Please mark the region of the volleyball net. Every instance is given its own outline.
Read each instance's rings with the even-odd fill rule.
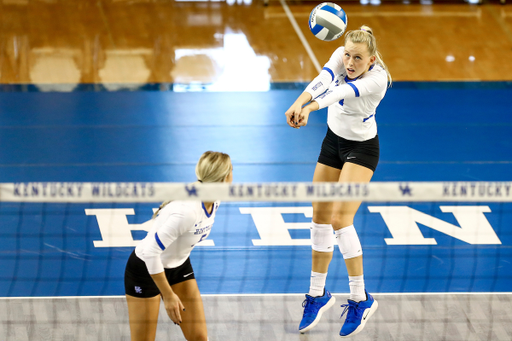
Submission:
[[[311,201],[363,201],[354,222],[363,246],[366,282],[372,292],[510,292],[512,252],[512,182],[374,182],[369,184],[313,183],[251,183],[217,184],[177,183],[0,183],[0,265],[3,270],[0,279],[0,291],[4,297],[124,295],[124,267],[129,254],[150,228],[152,214],[161,202],[168,200],[222,201],[210,237],[195,248],[191,256],[201,292],[207,294],[303,293],[307,290],[311,263],[309,226],[312,218]],[[342,256],[335,254],[328,279],[329,290],[341,293],[348,292],[347,275]]]
[[[124,300],[124,268],[130,253],[151,227],[151,216],[163,200],[222,200],[211,234],[192,251],[191,260],[204,303],[210,340],[297,340],[299,336],[297,329],[302,313],[301,303],[309,287],[311,260],[310,224],[313,212],[311,201],[362,201],[354,223],[362,244],[366,288],[380,300],[379,311],[361,335],[377,340],[387,333],[397,339],[440,340],[469,340],[478,335],[487,340],[506,340],[509,336],[502,327],[509,324],[507,315],[512,278],[512,182],[375,182],[368,184],[312,183],[251,183],[220,184],[174,183],[0,183],[0,291],[1,339],[32,340],[48,334],[50,339],[100,340],[129,338],[127,309]],[[325,287],[341,300],[348,298],[348,276],[343,259],[336,245]],[[332,309],[314,331],[326,340],[334,339],[339,331],[341,309]],[[161,311],[157,339],[181,338],[181,333]],[[410,296],[411,292],[421,295],[447,293],[497,293],[496,300],[480,294],[476,299],[460,298],[450,295]],[[468,331],[461,326],[469,323],[483,327]],[[452,334],[459,326],[462,334]]]

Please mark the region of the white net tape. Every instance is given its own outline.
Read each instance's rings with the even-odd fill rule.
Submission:
[[[268,183],[178,183],[132,182],[99,183],[75,182],[29,182],[25,183],[0,183],[0,201],[9,202],[124,202],[160,202],[168,200],[237,201],[309,202],[316,201],[364,201],[385,202],[448,201],[485,202],[512,202],[512,182],[372,182],[368,184],[352,183],[288,183],[284,182]]]

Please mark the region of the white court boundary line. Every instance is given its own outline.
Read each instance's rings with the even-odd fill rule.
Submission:
[[[307,52],[313,63],[318,73],[320,73],[321,69],[321,67],[315,55],[306,39],[303,34],[293,15],[290,10],[285,1],[286,0],[280,0],[280,2],[288,18],[295,30],[298,36]]]
[[[474,296],[481,295],[512,295],[512,292],[435,292],[423,293],[410,292],[406,293],[371,293],[372,296],[431,296],[462,295],[470,295]],[[104,298],[125,298],[125,295],[111,295],[109,296],[55,296],[17,297],[0,297],[0,300],[12,300],[35,299],[81,299]],[[288,294],[284,293],[282,294],[277,293],[273,294],[201,294],[202,297],[256,297],[260,296],[265,297],[290,296],[304,296],[304,293],[300,294],[298,293]],[[349,295],[349,293],[335,293],[331,292],[332,295]]]

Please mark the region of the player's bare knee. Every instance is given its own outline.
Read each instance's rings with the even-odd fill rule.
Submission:
[[[330,212],[317,211],[313,210],[313,215],[312,219],[315,223],[322,224],[330,224],[331,222],[331,217],[332,213],[329,211]]]
[[[349,215],[336,213],[331,216],[331,223],[332,227],[334,230],[338,230],[344,228],[353,224],[353,215]]]
[[[331,224],[330,218],[320,219],[313,217],[313,221],[318,224]]]
[[[317,204],[313,204],[313,215],[312,219],[315,223],[322,224],[330,224],[330,221],[332,213],[332,209],[329,207],[325,207],[321,205]]]

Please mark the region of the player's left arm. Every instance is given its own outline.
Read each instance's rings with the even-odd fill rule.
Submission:
[[[348,99],[366,96],[382,92],[387,86],[387,77],[386,72],[382,69],[371,71],[366,74],[361,78],[349,83],[343,84],[327,91],[327,92],[316,98],[315,98],[313,102],[317,102],[318,106],[318,110],[340,101],[343,99]]]

